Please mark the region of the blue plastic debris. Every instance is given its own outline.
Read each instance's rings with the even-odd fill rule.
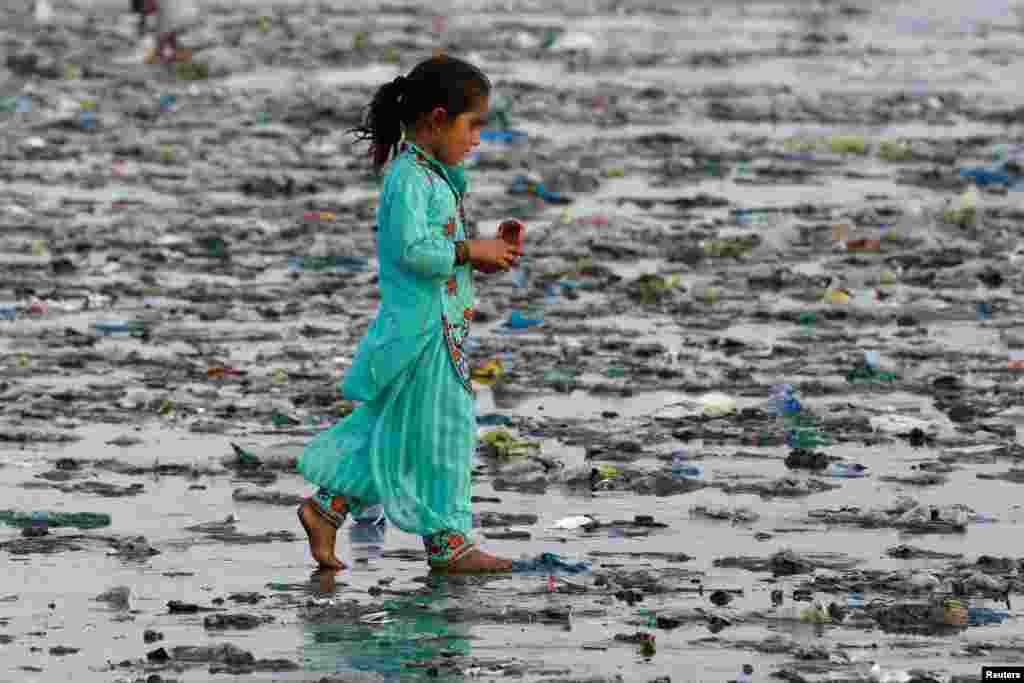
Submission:
[[[522,144],[526,142],[528,138],[528,134],[524,131],[519,129],[502,130],[484,129],[480,135],[481,142],[496,142],[510,144]]]
[[[98,125],[98,116],[96,110],[86,110],[79,113],[78,122],[80,129],[87,131],[93,131],[97,129]]]
[[[861,464],[839,463],[832,463],[827,470],[829,476],[840,478],[862,478],[867,476],[867,467]]]
[[[513,560],[512,572],[522,574],[534,574],[548,576],[567,574],[576,575],[590,572],[590,563],[586,561],[574,562],[567,562],[555,553],[545,552],[535,558],[529,559]]]
[[[673,478],[677,480],[696,481],[704,481],[704,469],[702,465],[678,459],[674,459],[672,468]]]
[[[1001,609],[978,607],[972,607],[968,609],[968,618],[970,626],[1000,625],[1009,617],[1009,611]]]
[[[488,414],[477,416],[477,424],[480,426],[506,426],[512,424],[512,418],[508,416],[495,413],[490,413]]]
[[[506,331],[522,331],[527,330],[533,327],[539,327],[544,325],[543,319],[533,319],[524,317],[518,310],[513,310],[508,321],[502,322],[499,328]]]
[[[532,181],[526,176],[516,176],[509,189],[509,194],[516,195],[529,194],[534,195],[551,204],[564,205],[572,203],[572,199],[555,192],[551,192],[545,189],[542,183],[536,183]]]

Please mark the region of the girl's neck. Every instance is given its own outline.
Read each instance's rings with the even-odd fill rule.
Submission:
[[[420,130],[413,133],[410,137],[410,141],[430,155],[434,160],[441,161],[441,155],[429,131]]]

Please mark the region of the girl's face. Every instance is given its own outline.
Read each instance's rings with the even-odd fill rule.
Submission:
[[[436,142],[436,148],[439,160],[450,166],[455,166],[462,162],[480,142],[480,132],[487,123],[487,115],[489,108],[489,102],[487,97],[477,97],[474,108],[459,115],[446,126],[440,128]]]

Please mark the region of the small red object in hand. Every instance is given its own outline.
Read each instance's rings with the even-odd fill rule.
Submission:
[[[526,227],[524,223],[515,219],[506,219],[499,225],[498,230],[497,237],[507,242],[516,246],[517,254],[521,256],[524,252],[523,246]],[[476,269],[486,273],[492,273],[499,272],[500,268],[492,265],[477,266]]]
[[[525,233],[525,225],[521,222],[515,219],[507,219],[500,224],[498,230],[498,236],[507,242],[516,246],[518,255],[523,255],[523,245]]]

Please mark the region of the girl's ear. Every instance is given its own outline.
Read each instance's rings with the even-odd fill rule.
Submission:
[[[448,113],[443,107],[437,107],[430,113],[430,120],[432,125],[435,126],[442,127],[448,124]]]

